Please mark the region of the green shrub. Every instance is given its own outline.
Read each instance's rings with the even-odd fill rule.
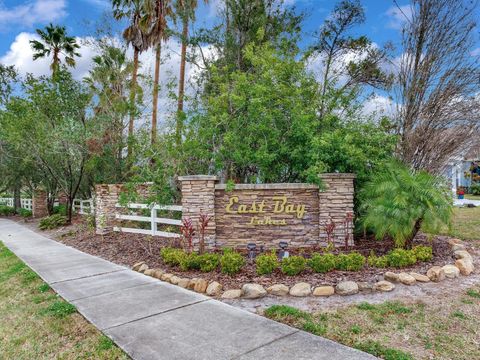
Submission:
[[[325,273],[334,270],[336,266],[336,259],[335,255],[331,254],[327,254],[329,253],[323,255],[316,253],[307,262],[308,266],[315,272],[318,273]]]
[[[0,215],[6,216],[10,216],[15,214],[15,209],[12,207],[11,207],[4,205],[0,205]]]
[[[378,170],[358,195],[361,202],[360,211],[362,215],[361,222],[365,228],[372,231],[378,240],[382,240],[388,236],[393,238],[397,247],[409,246],[422,226],[433,233],[438,233],[444,226],[449,224],[453,211],[451,196],[451,191],[442,177],[432,175],[425,171],[414,171],[400,162],[392,162]]]
[[[368,258],[367,261],[368,265],[372,267],[381,268],[385,268],[389,266],[388,256],[380,256],[378,257],[372,252]]]
[[[338,270],[349,271],[358,271],[362,269],[366,262],[366,258],[362,255],[356,252],[354,252],[347,254],[339,254],[336,258],[336,267]]]
[[[230,249],[225,249],[223,254],[220,259],[221,269],[222,273],[227,273],[225,274],[233,275],[239,272],[244,265],[245,261],[244,257],[240,254]]]
[[[276,254],[274,250],[272,250],[272,252],[268,254],[264,254],[257,257],[256,260],[256,271],[258,275],[262,275],[271,274],[274,270],[278,268],[279,264],[279,262]]]
[[[198,255],[199,267],[202,272],[209,272],[213,271],[218,268],[218,266],[220,262],[220,256],[217,254],[209,253]]]
[[[477,184],[472,184],[470,188],[470,191],[472,195],[480,195],[480,183],[475,183]]]
[[[24,218],[27,218],[32,216],[32,211],[27,209],[21,208],[18,210],[18,214]]]
[[[64,216],[59,214],[55,214],[41,219],[39,223],[39,227],[41,230],[52,229],[59,228],[57,227],[64,226],[67,222],[67,218]]]
[[[179,256],[179,264],[180,268],[184,271],[191,270],[196,270],[200,269],[200,267],[199,255],[193,252],[188,254],[184,253],[184,255]]]
[[[396,267],[400,268],[403,267],[414,265],[417,261],[417,259],[413,251],[409,250],[400,249],[396,249],[392,251],[387,255],[388,259],[389,266]]]
[[[67,210],[66,205],[65,205],[61,204],[63,205],[54,206],[53,209],[53,214],[58,214],[66,216],[67,212]]]
[[[413,253],[416,257],[418,261],[426,262],[431,260],[433,256],[433,252],[432,247],[419,245],[412,248]]]
[[[182,249],[167,247],[160,249],[160,255],[164,263],[165,263],[172,266],[179,266],[183,258],[187,255]]]
[[[281,263],[281,272],[287,275],[292,276],[299,274],[305,270],[306,262],[305,258],[301,256],[289,256],[291,257],[283,258],[283,259]]]

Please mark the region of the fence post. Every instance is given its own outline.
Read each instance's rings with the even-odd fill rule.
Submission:
[[[157,209],[155,208],[156,204],[154,203],[151,209],[151,235],[154,236],[156,235],[157,229],[156,219],[157,217]]]

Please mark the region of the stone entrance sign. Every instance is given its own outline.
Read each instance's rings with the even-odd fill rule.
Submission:
[[[345,221],[348,217],[353,215],[353,181],[355,177],[353,174],[334,174],[320,174],[326,188],[320,191],[317,185],[296,183],[288,184],[238,184],[228,190],[225,184],[218,184],[215,176],[196,175],[180,177],[182,196],[183,218],[190,218],[196,225],[201,214],[207,215],[211,218],[206,234],[206,247],[210,249],[216,247],[246,248],[247,243],[254,243],[265,248],[278,248],[279,242],[286,241],[290,247],[307,247],[326,244],[327,234],[325,230],[328,224],[335,224],[331,239],[337,244],[343,245],[347,236],[349,244],[353,244],[352,221]]]

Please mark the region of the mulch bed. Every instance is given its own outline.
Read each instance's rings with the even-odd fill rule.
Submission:
[[[76,221],[74,225],[53,234],[58,241],[90,254],[101,257],[118,264],[132,267],[136,262],[145,261],[150,268],[158,268],[181,277],[193,278],[199,277],[212,281],[217,281],[223,285],[225,289],[239,288],[245,283],[255,282],[267,287],[273,284],[280,283],[291,286],[298,282],[304,281],[314,285],[334,285],[340,281],[347,280],[371,282],[381,280],[383,272],[390,270],[398,273],[399,269],[380,269],[367,266],[362,270],[357,272],[340,271],[336,270],[325,274],[317,274],[308,269],[298,276],[285,276],[277,269],[273,274],[266,276],[258,276],[255,271],[255,265],[249,262],[236,276],[229,276],[218,271],[207,273],[203,273],[199,271],[188,271],[184,272],[176,268],[165,265],[160,258],[160,248],[167,246],[172,246],[174,241],[164,238],[147,236],[139,234],[111,233],[103,236],[94,234]],[[453,263],[453,257],[445,236],[437,236],[430,240],[425,235],[421,234],[415,240],[414,244],[430,245],[433,249],[433,258],[431,262],[418,263],[413,266],[401,269],[400,271],[425,273],[433,264],[442,266],[448,263]],[[370,239],[358,239],[355,246],[349,248],[349,251],[357,251],[368,257],[370,251],[374,250],[378,256],[386,253],[393,248],[393,242],[380,242]],[[290,249],[290,253],[297,252]],[[333,252],[339,252],[339,248]]]

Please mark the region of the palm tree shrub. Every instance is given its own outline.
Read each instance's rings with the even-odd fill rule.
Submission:
[[[75,57],[79,57],[82,55],[76,51],[81,47],[77,43],[74,37],[67,36],[66,29],[64,26],[57,26],[50,24],[45,27],[45,30],[37,29],[36,32],[40,37],[40,41],[31,39],[30,44],[34,52],[33,55],[33,60],[35,60],[46,57],[52,56],[51,68],[53,77],[55,75],[60,65],[61,61],[60,55],[63,55],[67,66],[74,67],[76,64]]]
[[[372,231],[379,241],[389,237],[393,238],[396,247],[402,247],[411,248],[414,237],[422,227],[429,232],[438,232],[441,227],[449,224],[452,213],[452,199],[444,180],[440,177],[431,174],[425,171],[414,171],[397,161],[392,161],[381,170],[374,174],[372,178],[365,186],[360,193],[361,204],[360,209],[361,222],[364,228]]]

